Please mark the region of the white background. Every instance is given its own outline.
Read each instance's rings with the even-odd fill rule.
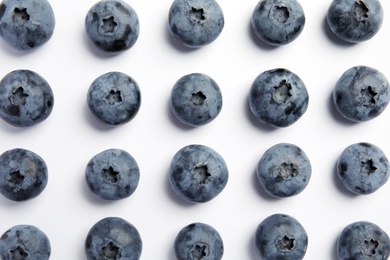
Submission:
[[[45,159],[49,172],[49,182],[42,194],[35,199],[17,203],[0,196],[0,234],[16,224],[32,224],[40,228],[49,236],[52,247],[52,259],[84,259],[84,240],[91,226],[99,220],[108,216],[122,217],[137,227],[143,240],[142,259],[174,259],[173,242],[180,229],[186,225],[196,221],[208,223],[218,230],[224,241],[226,260],[259,259],[254,249],[253,236],[257,226],[264,218],[275,213],[288,213],[302,223],[310,238],[305,259],[338,259],[335,248],[338,235],[347,224],[361,220],[374,222],[390,233],[388,203],[390,195],[390,182],[371,195],[356,196],[346,191],[336,178],[335,165],[338,157],[349,144],[364,141],[374,143],[390,156],[389,124],[390,110],[386,110],[378,117],[366,123],[350,123],[339,116],[332,103],[331,94],[335,83],[344,71],[355,65],[365,65],[373,67],[390,77],[389,41],[390,21],[387,15],[390,11],[390,1],[382,1],[385,15],[384,22],[378,34],[370,40],[359,44],[346,44],[334,38],[327,27],[325,17],[331,1],[299,0],[306,14],[306,25],[301,35],[289,45],[277,48],[268,46],[258,41],[251,30],[250,19],[257,0],[243,1],[219,0],[225,16],[225,26],[219,38],[210,45],[194,50],[187,49],[171,38],[167,29],[167,19],[171,0],[132,0],[127,2],[138,12],[141,31],[137,42],[129,51],[116,55],[107,55],[95,49],[88,41],[85,34],[84,21],[87,11],[97,1],[87,0],[75,0],[59,1],[51,0],[56,18],[55,33],[48,43],[34,52],[24,53],[15,51],[0,40],[0,77],[15,69],[30,69],[42,75],[51,85],[55,98],[53,112],[47,120],[31,128],[22,129],[0,122],[0,152],[18,147],[32,150]],[[306,85],[310,98],[308,110],[299,121],[287,128],[273,129],[258,123],[250,113],[247,100],[250,86],[257,75],[266,70],[280,67],[289,69],[299,75]],[[230,174],[228,184],[220,195],[208,203],[195,205],[184,202],[173,193],[168,181],[168,171],[172,157],[181,147],[194,143],[207,145],[219,152],[225,158]],[[265,150],[279,142],[289,142],[300,146],[307,154],[312,164],[312,177],[306,189],[297,196],[284,199],[273,199],[264,192],[257,182],[254,169]],[[141,88],[142,104],[138,115],[130,123],[117,127],[105,127],[93,119],[86,104],[86,93],[92,81],[102,74],[114,70],[126,73],[135,79]],[[126,200],[106,202],[97,198],[89,191],[84,178],[85,167],[92,156],[108,148],[124,148],[136,158],[141,171],[140,183],[134,194]],[[201,72],[209,75],[218,83],[222,91],[224,104],[220,115],[209,124],[198,128],[188,128],[178,123],[170,112],[169,99],[172,86],[181,76],[194,72]]]

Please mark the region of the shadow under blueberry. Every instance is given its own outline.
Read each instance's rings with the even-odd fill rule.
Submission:
[[[259,255],[256,250],[255,240],[255,236],[256,228],[258,227],[254,227],[252,236],[250,236],[248,243],[248,254],[249,258],[253,260],[257,260],[259,259]]]
[[[336,107],[334,103],[333,95],[333,91],[332,90],[328,99],[328,109],[333,118],[339,123],[346,126],[352,126],[358,124],[358,123],[347,119],[344,117],[338,112]]]
[[[329,40],[334,44],[341,47],[350,47],[356,45],[356,43],[353,43],[345,41],[337,37],[331,30],[328,23],[327,19],[327,15],[325,15],[325,16],[322,23],[322,27],[323,31]]]
[[[338,246],[338,237],[336,237],[336,239],[334,241],[331,252],[331,257],[330,259],[334,260],[338,260],[340,259],[338,255],[337,244]]]
[[[256,34],[252,26],[251,20],[249,20],[248,29],[248,33],[250,38],[255,45],[264,50],[270,51],[275,50],[281,46],[277,46],[268,44],[260,39]]]

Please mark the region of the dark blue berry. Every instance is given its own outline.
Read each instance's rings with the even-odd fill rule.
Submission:
[[[174,0],[170,8],[168,21],[170,34],[175,38],[182,42],[186,46],[195,48],[204,46],[216,40],[222,31],[224,26],[224,16],[221,8],[215,0]]]
[[[100,76],[92,82],[87,94],[87,103],[93,115],[101,122],[108,125],[118,125],[126,123],[133,119],[138,112],[141,104],[141,95],[139,87],[136,81],[126,74],[119,72],[109,72]]]
[[[215,81],[207,75],[199,73],[193,73],[181,77],[175,84],[171,92],[170,103],[173,114],[182,122],[191,126],[198,126],[207,124],[216,118],[220,112],[223,104],[221,90]]]
[[[108,52],[118,52],[130,49],[136,42],[139,36],[140,30],[139,19],[134,9],[127,3],[121,0],[101,0],[92,6],[88,12],[85,21],[85,26],[87,35],[93,45],[102,50]]]
[[[54,97],[51,87],[45,79],[35,72],[28,70],[16,70],[7,74],[0,82],[0,118],[12,125],[18,127],[26,127],[35,125],[43,121],[48,118],[52,111],[54,103]]]
[[[269,44],[278,46],[287,44],[295,40],[300,35],[304,28],[305,22],[305,15],[302,7],[297,0],[261,0],[256,6],[253,12],[251,22],[255,33],[260,39]]]
[[[46,187],[48,180],[48,175],[46,163],[39,155],[31,151],[19,148],[9,150],[0,155],[0,193],[10,200],[17,201],[24,201],[38,196]]]
[[[136,189],[139,183],[140,173],[138,165],[134,158],[126,151],[119,149],[108,149],[96,155],[88,162],[85,174],[87,183],[93,193],[99,197],[106,200],[117,200],[129,197]]]
[[[181,229],[177,236],[175,240],[174,245],[175,254],[178,260],[221,260],[224,252],[224,247],[222,239],[219,233],[212,226],[202,223],[193,223],[188,225]]]
[[[228,181],[228,170],[225,162],[221,155],[209,147],[201,145],[189,145],[179,150],[175,155],[172,160],[170,168],[169,181],[175,193],[182,198],[191,202],[207,202],[214,198],[223,191]]]
[[[142,241],[138,230],[130,222],[118,217],[107,217],[100,220],[92,226],[87,235],[85,243],[85,253],[88,260],[120,259],[133,260],[139,260],[142,252]]]

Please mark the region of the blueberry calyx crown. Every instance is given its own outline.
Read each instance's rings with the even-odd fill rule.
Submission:
[[[284,252],[291,252],[293,249],[295,245],[295,239],[291,238],[286,235],[284,237],[279,240],[277,240],[277,247],[279,251]]]
[[[205,257],[209,255],[209,248],[207,244],[202,242],[198,242],[193,246],[191,250],[191,254],[192,258],[190,259],[197,260],[202,260],[204,256]]]
[[[274,92],[272,97],[275,102],[278,103],[286,103],[287,99],[293,95],[289,92],[292,90],[291,84],[286,81],[287,80],[283,80],[276,86],[274,86]]]
[[[290,12],[288,8],[284,5],[277,5],[271,10],[270,15],[271,19],[275,22],[279,24],[282,24],[287,22],[290,18]]]
[[[368,18],[369,9],[368,8],[363,1],[355,1],[354,8],[353,6],[353,11],[355,15],[357,20],[363,23],[365,23],[365,22]]]
[[[206,19],[203,8],[199,8],[191,7],[191,9],[189,11],[189,17],[190,21],[194,23],[195,24],[203,24],[206,20]]]

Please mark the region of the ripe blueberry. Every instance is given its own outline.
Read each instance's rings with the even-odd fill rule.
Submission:
[[[383,151],[378,147],[372,144],[366,143],[355,143],[344,149],[337,162],[337,174],[344,186],[350,191],[357,194],[369,194],[374,192],[384,185],[387,181],[390,173],[389,162]]]
[[[52,111],[54,103],[54,97],[51,87],[45,79],[35,72],[28,70],[16,70],[7,74],[0,82],[0,118],[12,125],[18,127],[26,127],[35,125],[43,121],[48,118]]]
[[[137,114],[141,104],[141,95],[139,87],[135,80],[123,73],[119,72],[109,72],[100,76],[93,81],[87,93],[87,103],[93,115],[101,122],[108,125],[117,125],[126,123],[133,119]]]
[[[129,197],[136,189],[139,183],[140,173],[137,163],[133,157],[126,151],[118,149],[108,149],[96,155],[88,162],[85,173],[87,183],[93,193],[99,197],[106,200],[117,200]]]
[[[360,221],[349,224],[345,227],[341,233],[338,239],[337,244],[337,249],[340,260],[359,259],[383,260],[388,258],[390,249],[390,242],[389,237],[384,230],[375,224],[367,221]]]
[[[9,45],[18,50],[25,51],[37,48],[45,44],[52,37],[55,25],[55,19],[53,11],[50,4],[47,0],[3,0],[0,5],[0,35],[5,41]]]
[[[38,196],[46,187],[48,180],[47,166],[44,160],[38,155],[31,151],[19,148],[9,150],[0,155],[0,193],[10,200],[17,201],[24,201]]]
[[[260,183],[268,194],[278,198],[294,196],[304,190],[308,184],[311,176],[311,165],[309,159],[302,149],[295,145],[286,143],[279,143],[268,149],[263,155],[258,164],[256,174],[257,172],[257,177]]]
[[[207,224],[201,223],[196,222],[188,225],[181,229],[176,238],[174,244],[174,248],[175,254],[178,260],[219,260],[223,258],[224,248],[222,239],[219,233],[211,226]]]
[[[197,48],[211,43],[219,36],[223,29],[224,25],[224,16],[221,8],[215,0],[174,0],[170,8],[169,13],[168,26],[170,34],[175,38],[179,40],[188,47]]]
[[[85,243],[85,253],[88,260],[116,259],[120,259],[139,260],[142,252],[142,241],[138,230],[130,222],[118,217],[107,217],[100,220],[92,226],[87,235]]]
[[[303,82],[297,75],[286,69],[271,69],[263,72],[256,78],[251,87],[249,95],[249,105],[252,112],[258,120],[268,125],[275,127],[286,127],[296,122],[306,111],[308,106],[309,98],[307,90]]]
[[[0,251],[0,259],[9,260],[49,260],[51,252],[51,247],[49,239],[43,231],[36,227],[32,225],[18,225],[12,227],[3,234],[0,239],[0,248],[3,248]]]
[[[304,28],[305,22],[305,15],[302,7],[297,0],[261,0],[256,6],[253,12],[251,22],[255,33],[260,39],[269,44],[278,46],[287,44],[293,41],[300,35]]]
[[[368,40],[374,36],[380,30],[383,20],[383,10],[379,0],[333,0],[328,10],[327,19],[328,24],[332,32],[339,38],[347,42],[356,43]]]
[[[98,48],[107,52],[118,52],[130,49],[136,42],[139,36],[140,28],[138,15],[133,8],[125,2],[121,0],[101,0],[92,6],[86,15],[85,26],[87,35],[91,42]]]
[[[288,215],[282,214],[274,214],[263,220],[258,226],[255,233],[255,246],[260,256],[265,260],[302,260],[307,250],[308,242],[308,236],[302,225],[294,218]]]
[[[219,87],[215,81],[207,75],[198,73],[193,73],[181,77],[175,84],[171,92],[170,103],[173,114],[182,122],[191,126],[197,126],[204,125],[215,119],[222,109],[222,95]]]
[[[384,75],[376,69],[365,66],[355,66],[344,72],[336,83],[333,92],[333,98],[336,108],[341,115],[347,119],[356,122],[368,121],[380,115],[384,111],[388,104],[390,99],[390,84]]]
[[[170,168],[169,181],[175,193],[182,198],[190,202],[205,202],[209,201],[218,195],[226,186],[228,179],[228,170],[224,160],[217,152],[207,146],[199,145],[188,145],[179,150],[175,155],[172,160]]]

